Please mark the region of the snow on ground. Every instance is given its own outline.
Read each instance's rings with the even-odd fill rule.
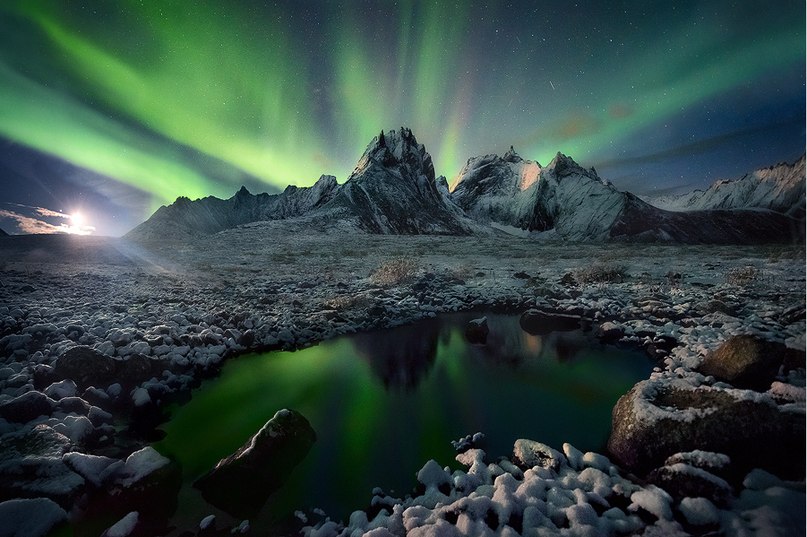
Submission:
[[[193,388],[202,376],[214,373],[224,359],[249,350],[302,347],[343,334],[405,323],[447,311],[500,308],[521,311],[529,308],[580,315],[596,326],[608,321],[609,334],[644,347],[660,361],[651,379],[660,384],[679,382],[720,384],[693,371],[704,355],[734,334],[752,334],[804,350],[805,332],[804,249],[783,246],[731,247],[651,245],[569,245],[531,241],[506,235],[479,237],[383,236],[343,233],[298,233],[284,222],[253,224],[189,242],[137,245],[119,240],[70,238],[44,249],[34,242],[5,241],[0,277],[0,436],[56,430],[62,451],[107,455],[106,459],[58,458],[61,473],[78,472],[75,482],[102,483],[100,472],[144,445],[119,445],[120,432],[110,426],[112,414],[147,422],[154,409]],[[803,528],[804,483],[751,480],[725,509],[697,499],[670,502],[662,489],[637,485],[602,455],[577,452],[573,447],[549,446],[558,465],[515,467],[510,461],[488,462],[477,449],[461,454],[469,471],[447,475],[438,460],[421,471],[426,491],[422,497],[378,500],[387,507],[369,521],[358,514],[343,523],[311,520],[311,535],[400,533],[405,528],[415,535],[553,533],[576,535],[634,532],[664,534],[719,521],[728,535],[747,535],[755,528]],[[57,359],[79,344],[112,358],[118,377],[90,376],[92,387],[59,379]],[[766,397],[779,397],[804,414],[804,368],[778,378]],[[0,463],[20,455],[0,447]],[[596,275],[622,273],[621,277],[601,282]],[[48,394],[22,400],[15,398],[34,391]],[[57,499],[67,508],[74,495]],[[680,463],[703,459],[696,453]]]

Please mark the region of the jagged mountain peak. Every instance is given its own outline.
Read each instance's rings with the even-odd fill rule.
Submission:
[[[503,155],[502,159],[508,162],[515,163],[523,161],[523,158],[517,153],[512,145],[511,145],[508,151]]]
[[[375,233],[419,234],[424,233],[457,234],[468,234],[474,225],[449,198],[445,178],[436,179],[431,157],[424,145],[419,143],[410,129],[402,127],[397,130],[383,131],[371,141],[354,170],[332,201],[322,209],[339,218],[352,220],[359,228]]]
[[[401,127],[397,130],[393,129],[386,132],[382,130],[379,135],[371,140],[350,177],[360,175],[367,167],[376,164],[386,168],[406,167],[411,172],[423,176],[432,183],[435,179],[435,174],[431,156],[426,150],[424,145],[418,143],[410,128]]]
[[[242,185],[238,191],[236,193],[234,197],[247,197],[252,195],[250,191],[248,190],[246,186]]]
[[[558,151],[556,155],[544,169],[553,173],[559,179],[572,175],[577,175],[589,178],[600,182],[607,185],[597,174],[594,168],[586,169],[581,166],[571,157],[566,155]]]

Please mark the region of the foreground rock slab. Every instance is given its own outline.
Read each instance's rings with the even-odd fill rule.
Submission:
[[[236,516],[249,517],[258,511],[272,493],[281,486],[296,465],[304,459],[316,439],[316,435],[306,418],[296,411],[284,409],[279,411],[264,426],[233,454],[219,461],[213,469],[193,484],[208,502]]]

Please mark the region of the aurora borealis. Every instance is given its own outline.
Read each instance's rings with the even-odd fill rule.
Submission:
[[[83,209],[96,215],[98,233],[120,234],[178,196],[232,195],[241,183],[256,191],[311,184],[325,172],[344,182],[368,141],[381,129],[409,126],[434,157],[436,172],[452,178],[468,157],[515,148],[522,156],[546,163],[556,151],[563,151],[621,187],[638,193],[690,188],[799,156],[804,150],[805,7],[803,1],[683,2],[419,2],[415,1],[275,2],[158,1],[72,2],[8,0],[0,8],[0,200],[66,212]]]

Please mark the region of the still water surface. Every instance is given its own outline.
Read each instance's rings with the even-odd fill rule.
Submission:
[[[612,405],[636,382],[648,376],[653,366],[642,354],[599,344],[591,335],[578,330],[531,336],[520,328],[517,315],[487,315],[490,331],[486,346],[469,345],[463,336],[466,321],[480,315],[453,314],[398,328],[340,338],[298,352],[274,352],[240,357],[225,364],[220,377],[204,383],[189,403],[175,410],[170,421],[163,428],[168,434],[155,448],[178,459],[189,482],[209,470],[217,461],[236,450],[282,407],[301,411],[317,433],[317,442],[283,488],[270,497],[261,516],[268,520],[286,516],[294,510],[318,507],[339,518],[368,503],[375,485],[402,497],[415,485],[415,472],[431,457],[443,465],[458,467],[450,441],[481,430],[486,436],[482,445],[490,459],[511,453],[515,438],[534,438],[558,449],[567,441],[582,450],[602,450],[608,437]],[[186,486],[180,505],[203,502],[195,491]],[[217,510],[205,505],[201,515]]]

